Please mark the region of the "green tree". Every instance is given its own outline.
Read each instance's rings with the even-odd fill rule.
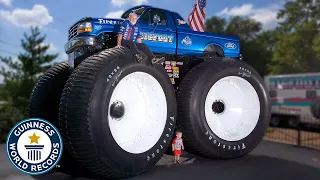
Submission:
[[[320,61],[320,34],[319,32],[317,36],[313,41],[313,49],[315,50],[317,59],[319,59]]]
[[[275,45],[273,54],[272,61],[269,66],[269,70],[270,70],[272,74],[293,73],[314,72],[318,72],[320,68],[319,49],[319,34],[320,25],[319,21],[320,17],[320,0],[297,0],[293,2],[286,2],[283,9],[280,10],[278,14],[278,19],[283,21],[280,24],[281,33],[277,35],[278,40]]]
[[[296,25],[300,25],[306,23],[308,23],[314,20],[320,19],[320,0],[297,0],[295,1],[287,1],[284,6],[284,8],[279,10],[277,17],[279,19],[283,21],[280,24],[282,28],[288,32],[290,32],[294,29],[295,29]]]
[[[40,74],[48,69],[52,66],[52,62],[59,54],[47,54],[47,50],[48,50],[50,46],[43,43],[47,35],[42,35],[38,27],[31,27],[31,34],[24,33],[23,37],[24,37],[21,41],[21,45],[24,50],[24,52],[19,53],[16,61],[11,57],[0,57],[0,60],[6,65],[1,67],[0,73],[4,78],[4,86],[0,90],[0,99],[6,103],[2,104],[0,108],[0,119],[2,124],[5,122],[10,125],[15,121],[12,119],[20,120],[26,116],[26,111],[29,98],[32,90],[36,82],[37,78]]]
[[[235,17],[231,17],[225,30],[225,34],[230,35],[236,36],[240,37],[241,41],[244,43],[254,40],[258,34],[262,29],[262,24],[259,22],[258,22],[255,20],[248,17],[234,16]]]
[[[215,16],[211,17],[210,19],[206,20],[205,25],[205,30],[206,32],[210,32],[220,34],[224,34],[225,32],[225,30],[227,23],[225,19]]]

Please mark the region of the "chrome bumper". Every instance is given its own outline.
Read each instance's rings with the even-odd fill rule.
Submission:
[[[84,46],[96,46],[98,43],[96,37],[88,36],[84,36],[86,37],[79,37],[72,39],[67,43],[66,42],[65,48],[65,52],[68,54],[72,52],[76,49]]]
[[[82,55],[87,52],[85,49],[86,48],[94,49],[95,47],[100,46],[98,41],[96,37],[92,36],[83,36],[85,37],[80,37],[74,38],[70,40],[66,43],[65,47],[65,51],[68,55],[68,63],[71,68],[74,68],[74,60],[78,57]]]

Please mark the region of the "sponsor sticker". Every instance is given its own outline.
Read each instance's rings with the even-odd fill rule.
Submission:
[[[236,49],[237,47],[235,43],[229,42],[227,43],[225,43],[225,48],[230,49]]]
[[[188,47],[192,45],[192,39],[188,36],[186,36],[181,42],[182,45],[187,46],[188,46]]]

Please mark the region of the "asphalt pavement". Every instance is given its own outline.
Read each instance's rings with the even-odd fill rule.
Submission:
[[[129,179],[132,180],[171,180],[183,179],[187,180],[202,179],[229,180],[279,180],[320,180],[320,151],[287,145],[263,141],[262,141],[258,147],[249,154],[241,158],[233,160],[216,160],[208,159],[186,153],[184,153],[183,162],[182,164],[172,164],[172,156],[166,155],[151,169],[142,175],[135,177]],[[0,179],[7,180],[72,180],[87,180],[89,179],[78,177],[72,177],[68,175],[60,173],[52,173],[33,177],[26,175],[15,169],[6,156],[5,145],[1,144],[0,147]]]

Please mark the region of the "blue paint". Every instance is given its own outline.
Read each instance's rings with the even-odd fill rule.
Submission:
[[[153,53],[158,53],[175,55],[198,56],[202,56],[205,49],[208,45],[216,45],[222,48],[225,57],[238,58],[240,55],[240,43],[238,37],[219,35],[210,33],[193,31],[188,24],[178,13],[143,5],[134,7],[125,12],[124,15],[132,10],[143,9],[142,13],[138,13],[139,17],[138,22],[140,25],[142,33],[149,39],[143,39],[143,42],[146,43]],[[119,33],[120,24],[125,20],[124,19],[96,18],[91,18],[92,28],[92,32],[81,33],[76,37],[87,36],[97,36],[104,32]],[[148,10],[158,10],[160,18],[163,24],[157,25],[156,29],[154,24],[145,22],[145,17],[149,15],[148,13],[153,14]],[[186,45],[183,40],[187,37],[192,40]]]
[[[283,102],[285,103],[272,102],[272,106],[279,106],[283,105],[288,106],[311,106],[312,104],[312,102]]]

